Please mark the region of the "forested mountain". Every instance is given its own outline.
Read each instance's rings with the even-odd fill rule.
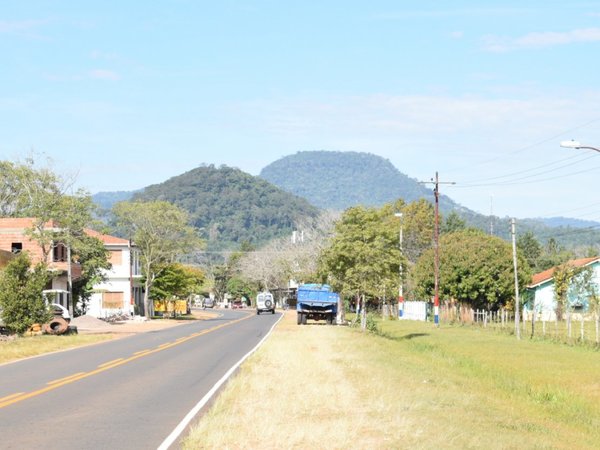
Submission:
[[[339,210],[359,204],[367,206],[379,206],[402,197],[407,203],[423,198],[433,203],[434,196],[431,188],[424,185],[400,172],[390,161],[379,156],[367,153],[326,151],[304,151],[279,159],[266,167],[260,172],[261,177],[289,192],[305,198],[313,204],[322,208]],[[532,232],[543,245],[552,237],[559,243],[569,248],[583,248],[600,245],[600,232],[597,223],[586,224],[589,228],[583,228],[584,224],[565,220],[546,223],[541,219],[523,219],[518,221],[518,233]],[[505,239],[510,239],[510,219],[483,215],[462,206],[442,194],[440,200],[440,211],[445,217],[454,210],[468,225],[490,232]]]
[[[408,202],[424,198],[433,199],[432,190],[403,174],[388,160],[370,153],[326,151],[303,151],[280,159],[266,166],[259,176],[287,191],[305,198],[316,206],[326,209],[343,210],[354,205],[379,206],[402,197]],[[441,201],[445,206],[456,207],[455,203],[445,196]]]
[[[354,205],[377,206],[402,198],[408,203],[423,198],[431,202],[435,201],[432,189],[403,174],[386,159],[367,153],[323,151],[304,151],[288,156],[272,163],[262,170],[259,178],[229,167],[202,166],[158,184],[133,192],[104,192],[92,196],[95,202],[108,210],[115,202],[133,198],[147,200],[165,200],[176,204],[190,212],[194,225],[202,230],[202,234],[209,242],[209,249],[231,248],[244,241],[259,244],[291,231],[294,223],[300,218],[314,218],[319,212],[313,205],[328,209],[341,210]],[[531,230],[543,246],[551,237],[560,245],[581,251],[600,244],[599,223],[560,218],[549,219],[518,219],[517,224],[517,236]],[[454,211],[469,225],[485,230],[505,239],[510,239],[510,219],[483,215],[462,206],[442,194],[440,198],[440,211],[444,217]]]
[[[200,229],[203,237],[208,241],[209,249],[218,249],[236,247],[243,242],[259,244],[293,231],[295,222],[316,218],[320,211],[303,199],[284,191],[262,179],[248,174],[238,169],[225,166],[217,168],[213,165],[199,167],[162,183],[149,186],[134,195],[133,200],[161,200],[173,203],[189,212],[192,220],[192,225]]]

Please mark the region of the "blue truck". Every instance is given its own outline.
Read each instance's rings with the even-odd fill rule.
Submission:
[[[308,319],[317,320],[326,320],[328,324],[334,324],[336,319],[339,294],[332,291],[330,286],[326,284],[303,284],[298,287],[296,308],[297,310],[297,321],[298,325],[305,325]]]

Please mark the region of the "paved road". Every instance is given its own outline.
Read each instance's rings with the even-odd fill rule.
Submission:
[[[222,310],[222,316],[214,319],[193,322],[158,331],[144,333],[113,341],[65,352],[56,353],[0,366],[0,449],[156,449],[184,417],[225,373],[266,335],[280,315],[263,314],[258,316],[251,311]]]

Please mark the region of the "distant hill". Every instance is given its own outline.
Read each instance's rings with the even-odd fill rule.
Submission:
[[[423,198],[433,203],[434,196],[431,188],[424,185],[402,173],[387,159],[369,153],[326,151],[305,151],[281,158],[265,167],[260,173],[261,177],[289,192],[305,198],[313,204],[322,208],[340,210],[360,204],[367,206],[379,206],[402,197],[407,203]],[[582,220],[564,219],[522,219],[518,221],[518,235],[531,230],[541,243],[545,243],[550,237],[556,237],[557,241],[569,248],[580,248],[600,244],[600,230],[582,230],[583,227],[598,226],[598,223],[584,224]],[[510,239],[510,219],[483,215],[462,206],[446,196],[440,195],[440,210],[443,216],[455,211],[468,225],[490,232],[505,239]]]
[[[433,198],[432,190],[403,174],[388,160],[370,153],[326,151],[303,151],[280,159],[266,166],[260,173],[260,177],[287,191],[307,199],[311,204],[326,209],[343,210],[354,205],[379,206],[402,197],[409,202],[424,198]],[[446,198],[445,202],[453,206],[454,202]]]
[[[116,191],[112,192],[100,192],[92,195],[92,199],[94,203],[104,210],[110,210],[114,204],[121,201],[125,201],[130,200],[137,191]]]
[[[577,219],[570,218],[564,217],[553,217],[549,218],[542,218],[534,219],[540,221],[549,226],[553,227],[557,227],[561,226],[566,227],[578,228],[599,227],[600,223],[594,221]]]
[[[243,242],[248,242],[256,245],[292,232],[297,221],[315,218],[319,215],[320,211],[306,200],[289,193],[261,179],[234,168],[223,166],[217,168],[213,165],[199,167],[181,175],[173,177],[162,183],[149,186],[134,195],[132,199],[145,201],[158,200],[168,201],[188,211],[191,215],[192,225],[200,229],[203,236],[208,241],[209,249],[219,249],[236,247]]]
[[[425,185],[399,171],[389,160],[369,153],[355,152],[322,151],[305,151],[281,158],[265,167],[258,176],[289,192],[304,198],[314,205],[324,209],[343,210],[349,207],[358,205],[369,206],[381,206],[402,197],[407,203],[423,199],[434,202],[433,186]],[[439,199],[440,212],[447,213],[455,211],[469,220],[479,214],[464,207],[442,194]]]
[[[158,184],[133,192],[102,192],[94,195],[93,200],[103,208],[100,214],[108,220],[107,212],[115,202],[136,198],[147,200],[161,199],[174,203],[190,212],[194,225],[201,229],[211,249],[233,248],[244,241],[259,244],[290,232],[298,218],[313,218],[319,213],[317,208],[341,210],[354,205],[377,206],[402,198],[408,203],[422,198],[434,202],[431,186],[426,186],[402,173],[386,159],[369,153],[324,151],[304,151],[282,158],[265,167],[258,178],[229,167],[202,166]],[[559,217],[546,219],[518,219],[517,224],[517,236],[531,230],[542,244],[553,238],[566,247],[583,249],[600,245],[600,223]],[[510,239],[510,219],[483,215],[462,206],[443,194],[440,198],[440,211],[444,217],[454,210],[471,226],[485,230],[505,239]]]

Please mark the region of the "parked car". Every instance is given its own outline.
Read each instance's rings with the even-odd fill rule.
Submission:
[[[275,309],[275,302],[273,296],[270,292],[262,292],[257,295],[256,303],[257,313],[258,316],[262,312],[270,312],[274,315]]]
[[[240,300],[237,299],[232,302],[232,309],[242,309],[244,306],[243,302]]]

